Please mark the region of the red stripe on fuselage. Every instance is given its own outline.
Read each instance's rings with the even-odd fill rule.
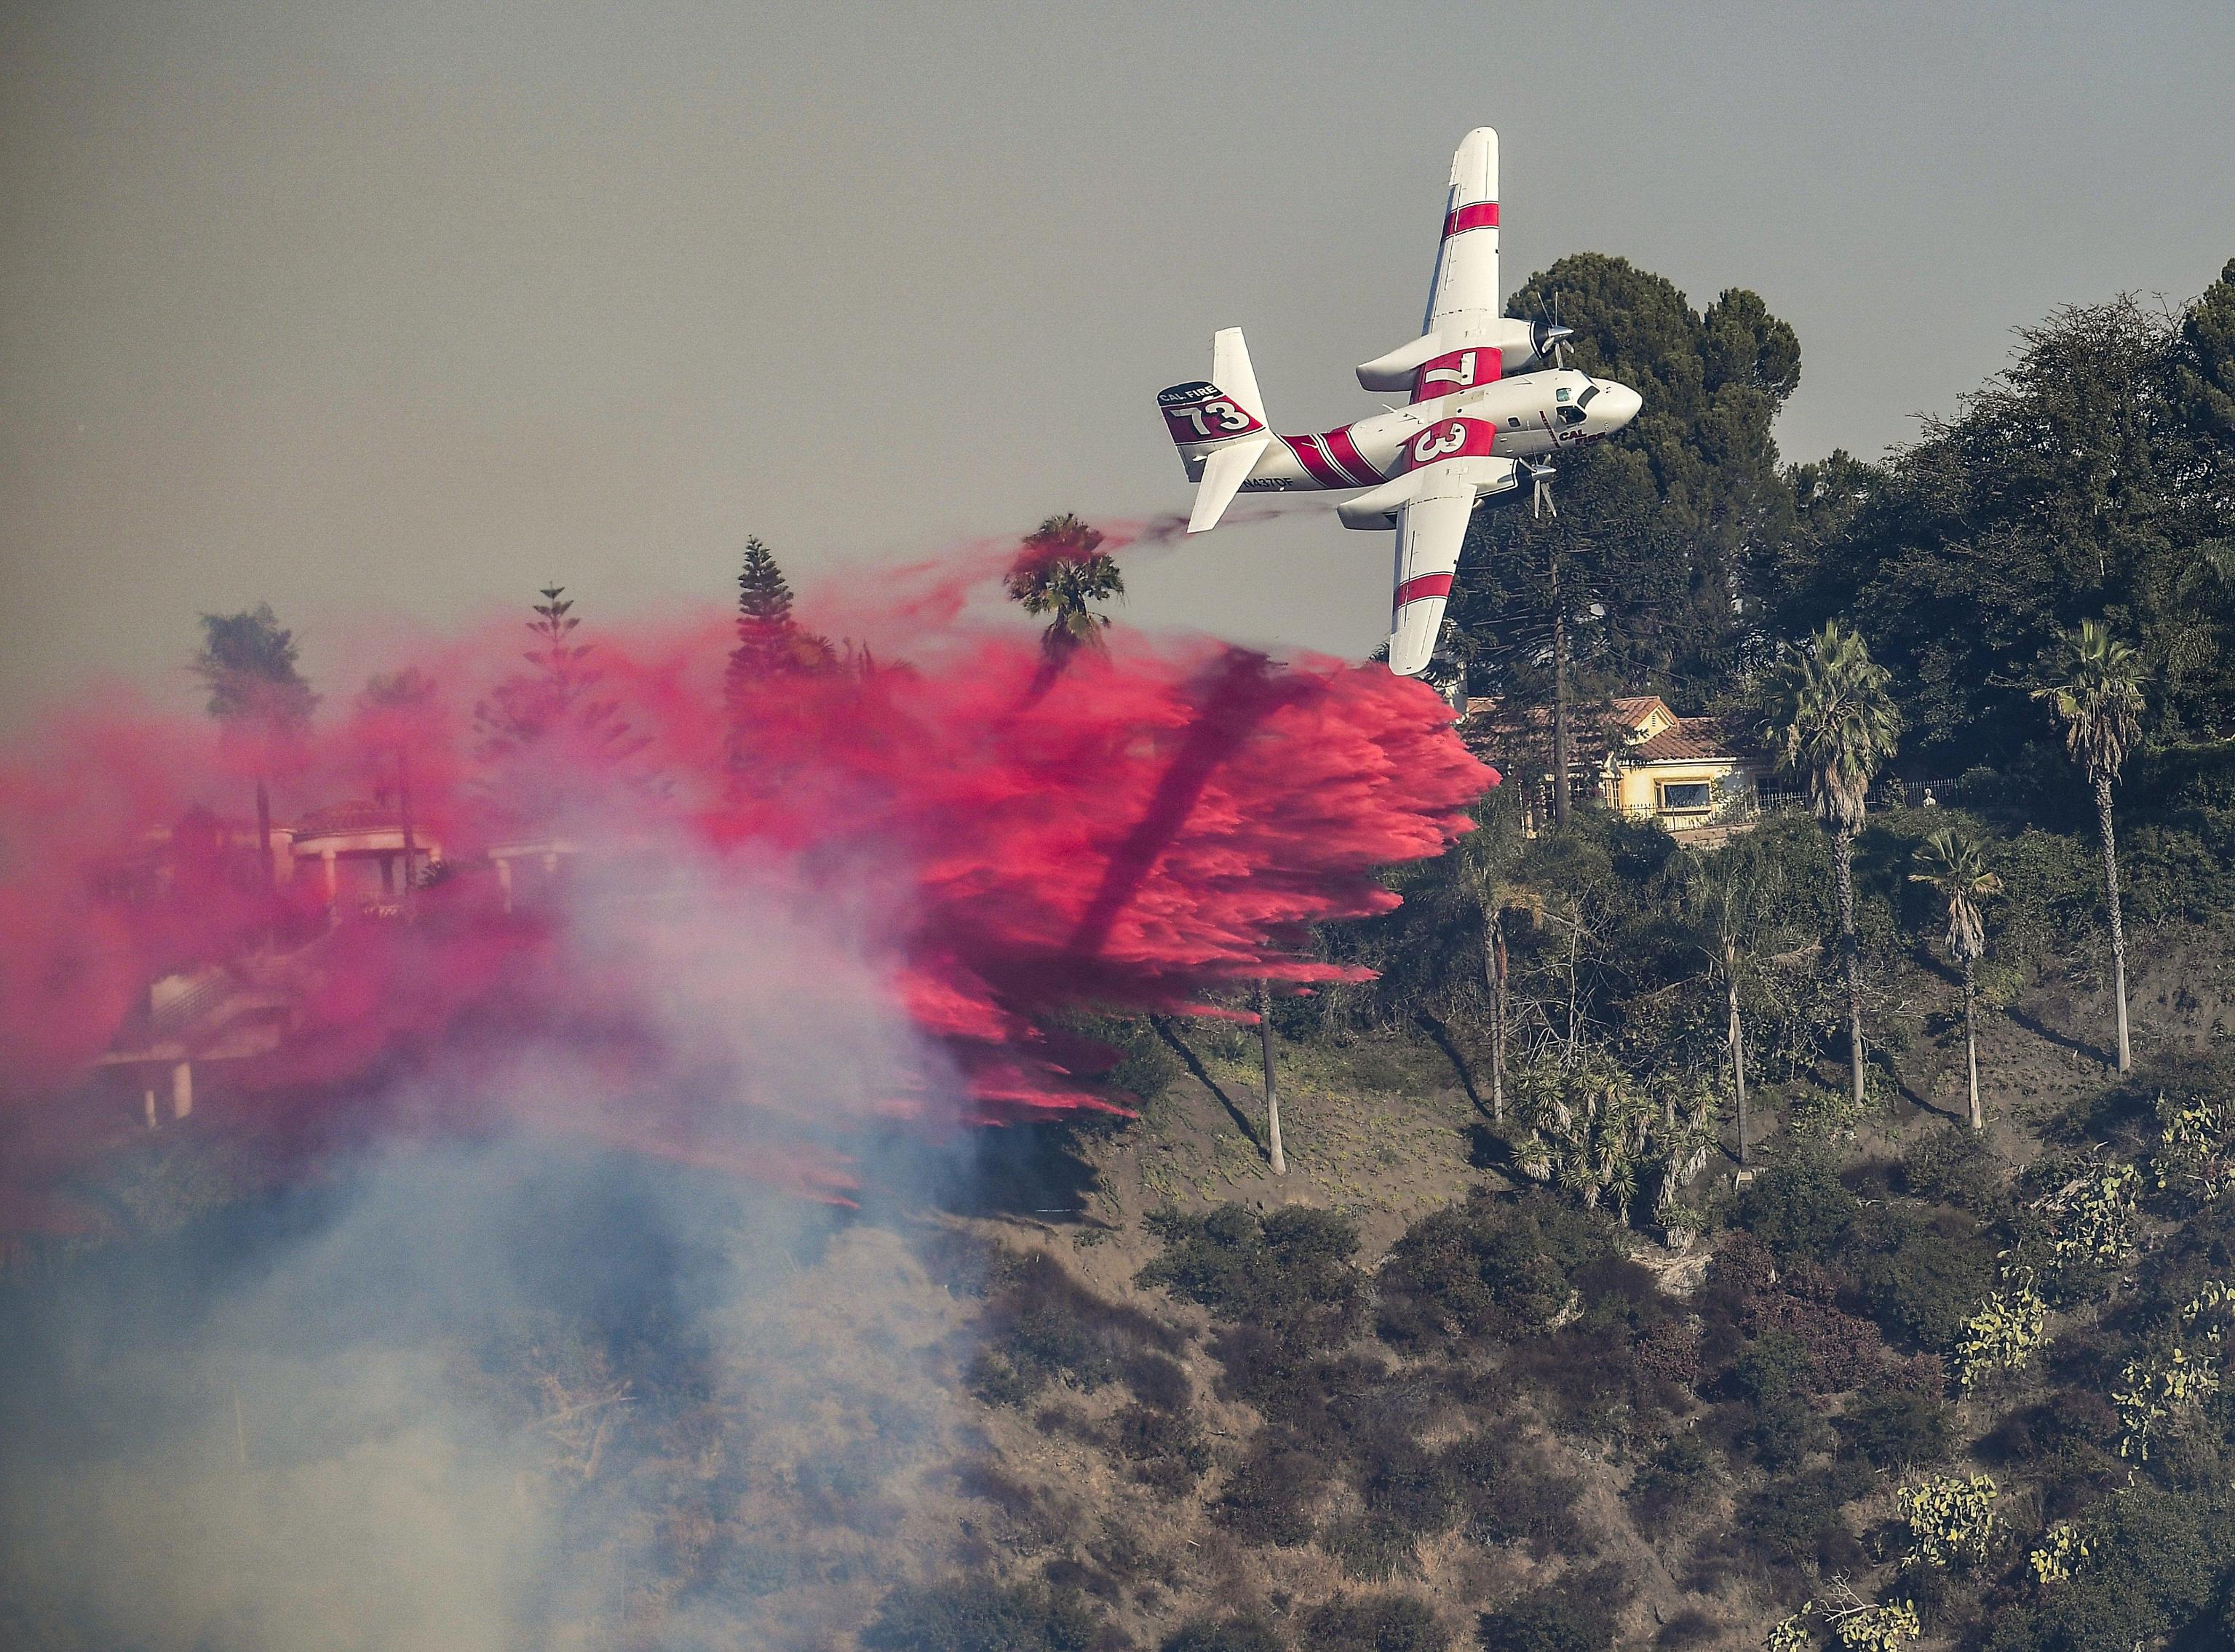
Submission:
[[[1371,486],[1382,481],[1381,475],[1363,459],[1347,427],[1324,433],[1320,439],[1328,455],[1339,468],[1347,473],[1358,486]]]
[[[1312,436],[1285,436],[1281,437],[1320,487],[1329,488],[1345,488],[1357,485],[1346,477],[1321,449],[1319,437]]]
[[[1447,574],[1419,575],[1396,587],[1393,605],[1393,613],[1412,601],[1431,598],[1447,597],[1453,585],[1453,575]]]
[[[1446,238],[1473,229],[1484,227],[1498,227],[1499,224],[1498,202],[1485,201],[1464,206],[1448,212],[1443,233]]]

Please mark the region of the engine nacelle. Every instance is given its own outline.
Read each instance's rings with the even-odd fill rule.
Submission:
[[[1414,372],[1437,357],[1472,348],[1494,350],[1499,357],[1501,375],[1525,370],[1538,360],[1543,349],[1549,348],[1550,339],[1540,342],[1537,323],[1510,318],[1497,318],[1464,327],[1428,333],[1356,370],[1361,388],[1381,392],[1411,390]]]

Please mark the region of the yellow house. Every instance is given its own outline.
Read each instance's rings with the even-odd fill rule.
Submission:
[[[1608,727],[1609,748],[1601,768],[1600,791],[1603,803],[1630,816],[1654,818],[1672,831],[1729,819],[1743,807],[1760,774],[1760,765],[1740,753],[1722,721],[1710,718],[1680,718],[1657,696],[1622,697],[1612,703]]]

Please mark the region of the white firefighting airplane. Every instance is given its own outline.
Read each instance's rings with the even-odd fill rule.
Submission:
[[[1336,508],[1347,528],[1397,529],[1389,669],[1415,676],[1429,666],[1476,499],[1517,489],[1522,469],[1530,472],[1536,504],[1549,507],[1550,455],[1614,434],[1636,416],[1642,400],[1635,390],[1566,367],[1559,353],[1566,327],[1504,318],[1499,307],[1498,135],[1485,127],[1469,132],[1454,156],[1441,241],[1421,338],[1356,370],[1360,384],[1370,391],[1410,390],[1410,404],[1315,436],[1271,434],[1240,329],[1216,333],[1211,379],[1164,389],[1157,398],[1190,478],[1199,485],[1188,532],[1213,528],[1238,492],[1367,488]]]

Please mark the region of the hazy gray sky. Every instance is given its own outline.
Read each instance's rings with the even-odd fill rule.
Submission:
[[[10,0],[0,8],[0,543],[10,638],[0,659],[0,716],[119,672],[183,700],[196,612],[269,600],[306,636],[314,675],[372,610],[443,623],[565,580],[592,618],[727,590],[744,535],[759,532],[800,581],[1076,509],[1091,517],[1183,508],[1187,493],[1151,398],[1206,369],[1212,329],[1242,324],[1276,424],[1317,429],[1371,410],[1350,370],[1416,332],[1450,150],[1471,124],[1502,131],[1507,285],[1572,249],[1622,253],[1706,301],[1728,285],[1753,286],[1801,335],[1805,380],[1779,430],[1788,456],[1882,449],[1998,366],[2015,324],[2126,288],[2188,298],[2235,252],[2235,8],[2226,4],[486,4],[457,0]],[[1386,620],[1386,541],[1312,515],[1217,534],[1131,570],[1135,619],[1363,653]]]

